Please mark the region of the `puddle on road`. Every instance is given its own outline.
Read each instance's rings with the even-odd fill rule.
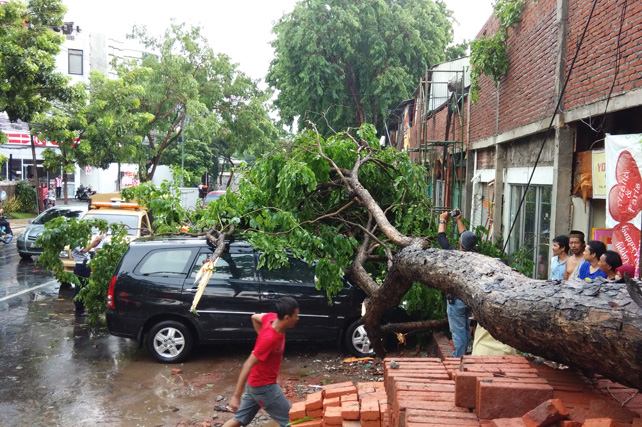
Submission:
[[[0,373],[0,425],[67,426],[172,426],[200,425],[204,419],[220,424],[230,418],[232,414],[213,412],[214,404],[228,403],[242,365],[252,349],[251,344],[206,346],[197,348],[187,362],[180,364],[159,364],[133,341],[111,336],[102,328],[91,327],[73,316],[72,290],[61,290],[60,296],[46,293],[37,294],[30,302],[0,313]],[[302,400],[306,393],[318,390],[322,384],[345,381],[369,381],[383,379],[381,363],[342,364],[343,357],[332,345],[322,344],[318,345],[287,343],[279,381],[291,401]],[[180,374],[172,375],[172,369],[182,369]],[[268,418],[261,423],[270,423]]]

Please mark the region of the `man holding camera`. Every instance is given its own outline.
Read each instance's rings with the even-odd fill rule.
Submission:
[[[460,357],[466,354],[470,332],[470,324],[471,310],[463,301],[451,295],[447,295],[447,313],[449,325],[455,350],[452,357]],[[454,217],[457,222],[458,232],[460,233],[459,244],[459,250],[476,252],[477,236],[472,232],[467,230],[461,219],[461,211],[457,208],[450,212],[445,212],[440,215],[437,239],[442,249],[453,250],[456,248],[449,243],[445,233],[446,229],[446,223],[450,217]]]

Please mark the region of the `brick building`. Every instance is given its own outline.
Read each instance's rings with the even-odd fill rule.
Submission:
[[[447,208],[460,205],[474,226],[483,225],[490,229],[493,239],[507,241],[508,254],[525,247],[535,263],[534,277],[547,278],[550,241],[557,234],[567,234],[572,229],[582,230],[590,240],[592,228],[605,228],[606,208],[605,194],[593,194],[591,182],[592,165],[604,149],[605,134],[642,134],[642,1],[539,0],[535,2],[527,1],[520,24],[509,31],[508,51],[511,70],[497,85],[488,77],[482,76],[478,103],[470,103],[468,97],[452,96],[434,108],[427,108],[437,96],[440,80],[432,72],[445,69],[443,63],[428,71],[417,89],[408,151],[427,167],[431,192],[434,205]],[[477,36],[492,35],[497,30],[498,22],[492,15]],[[518,208],[534,168],[533,177],[518,216]],[[448,93],[456,94],[456,86],[451,79]],[[443,186],[445,196],[439,198],[439,186]],[[464,67],[463,75],[464,87],[468,84]],[[560,110],[554,113],[561,95]]]

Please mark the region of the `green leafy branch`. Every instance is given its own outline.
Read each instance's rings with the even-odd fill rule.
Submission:
[[[527,0],[497,0],[494,5],[494,14],[499,22],[499,30],[491,37],[485,35],[471,42],[471,86],[470,95],[473,102],[478,101],[480,88],[479,79],[482,74],[492,78],[497,86],[501,78],[506,75],[509,69],[508,44],[508,30],[514,27],[520,23],[522,13]]]

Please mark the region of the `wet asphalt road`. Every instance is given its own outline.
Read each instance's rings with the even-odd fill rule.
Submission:
[[[15,241],[8,245],[0,244],[0,426],[172,426],[203,425],[203,419],[215,425],[228,419],[231,414],[214,412],[213,407],[218,396],[231,397],[242,364],[251,351],[251,345],[201,346],[184,364],[170,365],[158,363],[133,341],[109,335],[104,327],[89,327],[83,318],[74,318],[73,289],[63,289],[37,262],[22,260],[16,252]],[[337,350],[327,345],[287,344],[279,384],[290,391],[324,383],[362,379],[366,371],[347,371]],[[171,369],[182,368],[182,374],[172,376]]]

